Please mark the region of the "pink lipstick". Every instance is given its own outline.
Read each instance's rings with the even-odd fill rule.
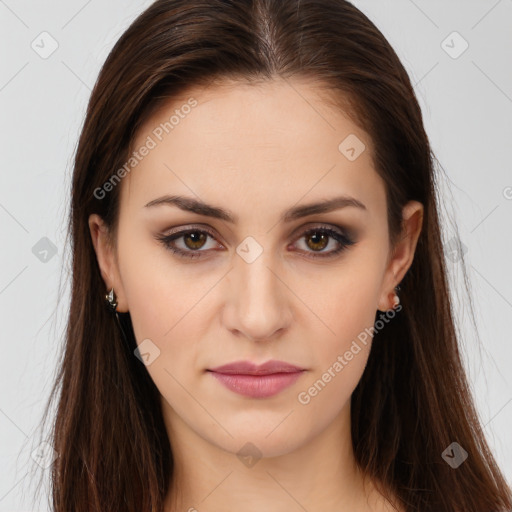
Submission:
[[[249,361],[240,361],[224,365],[207,370],[220,382],[229,389],[239,394],[253,398],[266,398],[277,394],[294,383],[301,375],[306,370],[282,361],[271,360],[261,365],[257,365]]]

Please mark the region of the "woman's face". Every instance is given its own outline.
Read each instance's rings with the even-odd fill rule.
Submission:
[[[350,396],[361,377],[367,361],[376,312],[393,308],[392,292],[411,264],[420,224],[413,224],[417,203],[408,204],[411,232],[393,255],[389,246],[384,183],[373,168],[372,143],[367,134],[323,100],[313,83],[295,80],[252,85],[233,83],[206,89],[192,89],[157,112],[138,132],[133,148],[138,153],[121,183],[120,216],[116,255],[101,241],[95,246],[107,287],[113,286],[118,297],[118,311],[130,311],[134,332],[150,374],[161,394],[164,414],[170,437],[209,443],[235,454],[242,448],[270,458],[302,447],[327,428],[348,429]],[[271,360],[282,361],[303,369],[288,381],[283,375],[222,378],[209,370],[232,362],[249,361],[257,365]],[[350,200],[324,212],[304,207],[342,197]],[[186,206],[205,204],[199,212],[186,211]],[[164,200],[176,196],[184,197],[181,203]],[[91,231],[99,217],[91,216]],[[166,243],[163,237],[177,235]]]

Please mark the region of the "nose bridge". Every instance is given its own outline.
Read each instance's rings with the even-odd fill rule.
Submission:
[[[271,337],[274,332],[284,326],[287,317],[283,311],[288,307],[283,290],[284,285],[279,277],[280,272],[276,265],[276,259],[270,249],[266,249],[253,238],[249,237],[237,247],[237,256],[234,266],[232,279],[236,282],[233,308],[235,312],[232,327],[244,332],[251,339]]]
[[[277,283],[276,272],[270,270],[276,265],[271,262],[272,258],[270,251],[263,253],[253,261],[249,263],[242,259],[237,265],[242,286],[240,292],[250,300],[264,301],[264,304],[269,304],[274,300],[276,293],[279,293],[277,289]]]

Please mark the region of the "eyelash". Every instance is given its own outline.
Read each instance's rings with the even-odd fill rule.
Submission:
[[[350,246],[356,243],[346,235],[325,226],[316,226],[304,232],[297,240],[312,234],[322,234],[327,235],[340,244],[340,247],[327,253],[327,254],[311,251],[305,251],[315,255],[305,257],[314,259],[323,258],[332,258],[339,254]],[[168,251],[169,250],[180,257],[188,258],[192,259],[202,257],[200,253],[208,251],[200,250],[184,250],[177,248],[173,245],[174,241],[188,234],[195,233],[201,233],[206,234],[215,239],[214,235],[210,230],[197,228],[184,230],[167,235],[157,235],[156,239],[160,241]]]

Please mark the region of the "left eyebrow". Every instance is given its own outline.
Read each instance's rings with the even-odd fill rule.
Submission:
[[[229,210],[203,202],[194,198],[176,195],[165,195],[147,203],[144,207],[151,207],[162,205],[176,206],[182,210],[204,216],[220,219],[234,224],[238,223],[239,217]],[[304,217],[316,214],[325,213],[335,210],[347,207],[353,207],[368,211],[365,205],[355,198],[348,196],[339,196],[333,198],[296,207],[292,207],[284,211],[281,216],[280,221],[286,223]]]

